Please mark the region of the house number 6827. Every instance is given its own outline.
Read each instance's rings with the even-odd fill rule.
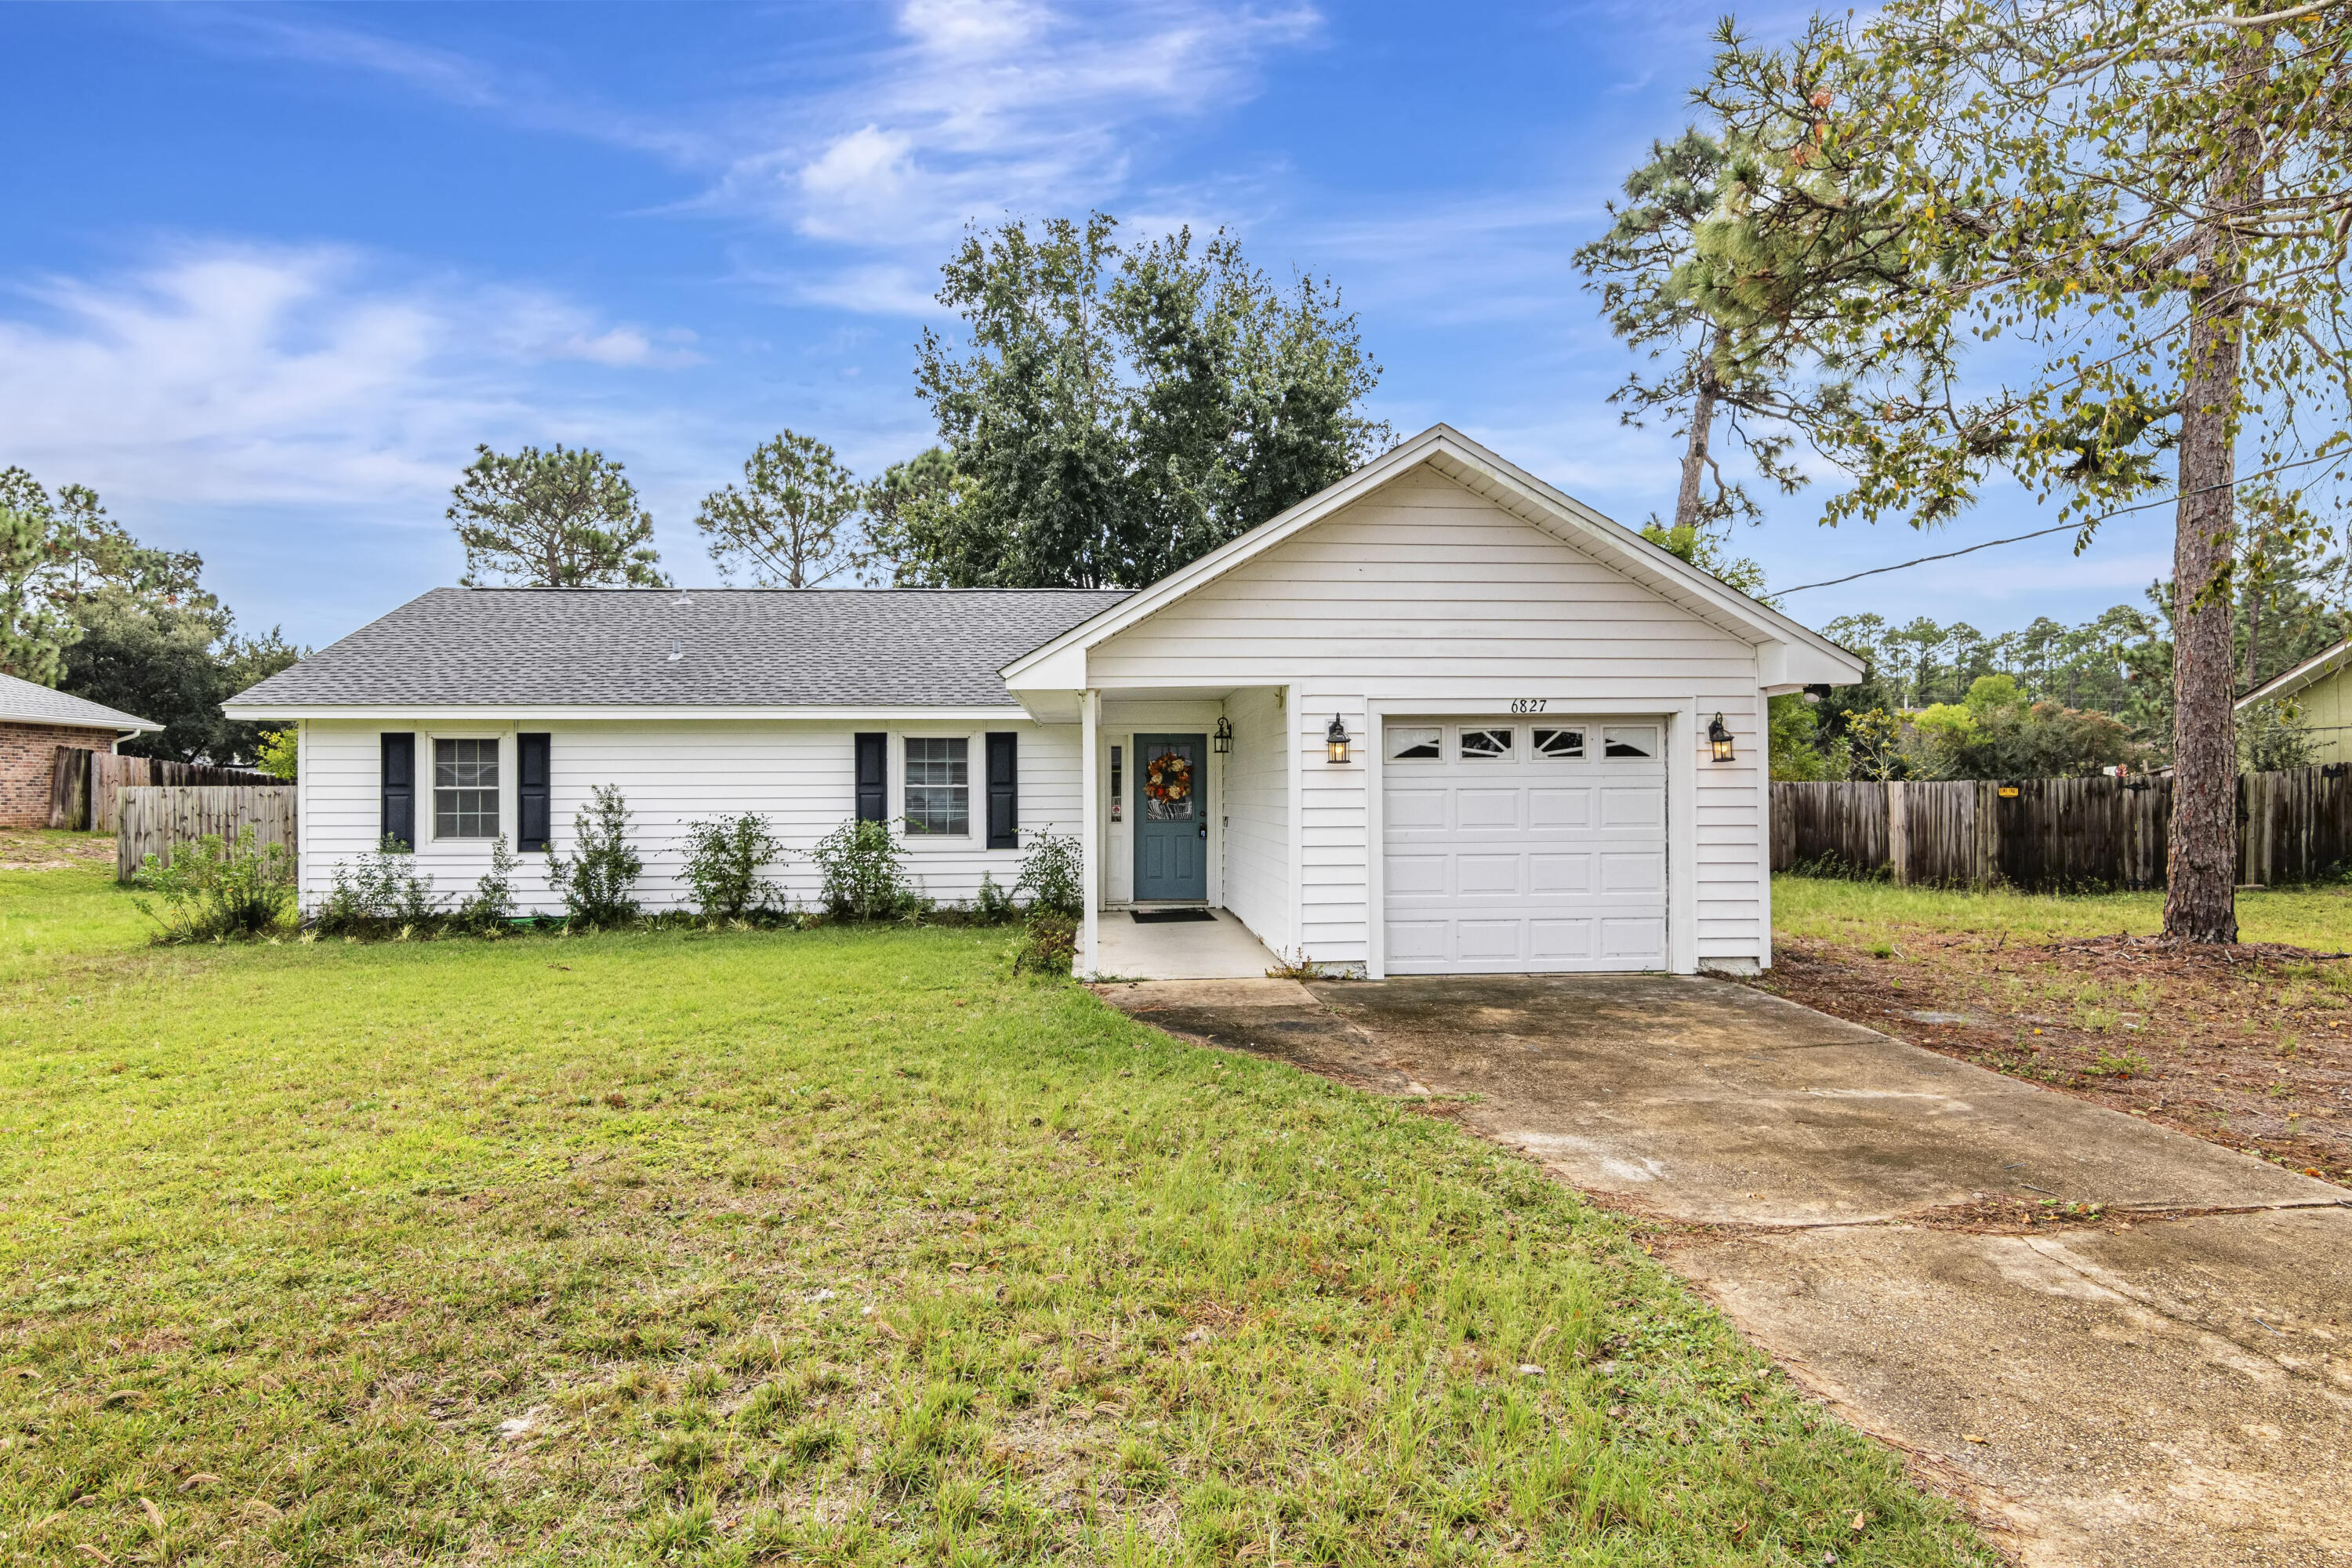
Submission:
[[[1546,710],[1548,700],[1539,698],[1524,698],[1514,700],[1511,704],[1511,711],[1515,713],[1539,713]]]

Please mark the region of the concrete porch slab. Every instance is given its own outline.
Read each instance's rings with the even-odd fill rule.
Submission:
[[[1139,924],[1127,910],[1103,911],[1098,918],[1097,976],[1101,978],[1156,981],[1262,979],[1279,960],[1248,929],[1228,912],[1218,910],[1213,921]]]

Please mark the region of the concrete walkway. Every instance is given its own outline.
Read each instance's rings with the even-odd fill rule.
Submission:
[[[1860,1426],[1911,1452],[1925,1478],[1955,1494],[2028,1563],[2318,1568],[2352,1565],[2352,1211],[2342,1190],[2142,1121],[1970,1067],[1735,984],[1653,975],[1104,986],[1107,999],[1162,1027],[1396,1094],[1467,1096],[1460,1119],[1570,1182],[1667,1225],[1670,1260],[1800,1378]],[[2062,1205],[2100,1205],[2098,1224],[2028,1223],[2028,1214]]]

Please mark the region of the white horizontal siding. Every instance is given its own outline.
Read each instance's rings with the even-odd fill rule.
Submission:
[[[1232,752],[1224,760],[1224,906],[1269,948],[1281,952],[1294,942],[1289,925],[1288,772],[1286,742],[1287,717],[1272,689],[1255,688],[1236,691],[1224,705],[1234,733]]]
[[[971,836],[908,840],[906,869],[920,891],[946,902],[970,900],[984,872],[1009,891],[1018,878],[1022,851],[985,848],[984,733],[992,729],[1019,734],[1019,814],[1024,837],[1046,829],[1076,835],[1080,826],[1076,730],[1020,721],[886,726],[842,722],[680,721],[499,723],[418,728],[417,848],[412,863],[446,900],[462,896],[488,868],[486,841],[436,841],[431,831],[430,743],[436,734],[494,735],[501,741],[501,824],[511,843],[516,799],[513,734],[518,728],[551,733],[552,819],[557,850],[572,849],[573,816],[599,784],[619,785],[631,809],[633,841],[646,864],[637,895],[650,911],[690,906],[690,892],[682,880],[684,831],[695,820],[753,812],[765,816],[788,849],[784,863],[770,873],[797,905],[814,904],[822,881],[809,853],[816,841],[855,816],[853,733],[880,728],[890,733],[891,814],[902,813],[907,734],[969,736]],[[386,723],[310,721],[302,761],[301,888],[307,909],[331,890],[335,868],[374,847],[380,830],[379,737]],[[517,881],[529,911],[555,912],[562,907],[544,879],[545,856],[530,855]]]
[[[1675,717],[1690,745],[1694,783],[1679,875],[1695,891],[1698,961],[1768,958],[1757,661],[1753,647],[1426,468],[1409,474],[1090,650],[1087,679],[1100,686],[1255,687],[1295,682],[1299,699],[1286,721],[1286,748],[1300,766],[1298,941],[1318,962],[1359,965],[1370,954],[1370,834],[1362,749],[1370,744],[1370,701],[1395,711],[1421,698],[1454,710],[1490,697],[1500,712],[1517,697],[1544,697],[1561,713],[1591,702]],[[1357,761],[1336,767],[1324,761],[1324,730],[1337,712],[1357,742]],[[1736,762],[1711,762],[1704,726],[1720,710],[1736,737]],[[1244,848],[1237,837],[1228,855],[1230,889]]]

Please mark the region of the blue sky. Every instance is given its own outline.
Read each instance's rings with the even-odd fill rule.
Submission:
[[[967,221],[1109,210],[1133,233],[1229,226],[1260,267],[1327,273],[1340,284],[1385,372],[1374,408],[1404,435],[1443,418],[1627,523],[1670,506],[1676,470],[1664,432],[1624,430],[1604,400],[1629,366],[1567,262],[1650,140],[1682,128],[1718,7],[1673,4],[1510,6],[1165,4],[1122,6],[920,0],[890,5],[5,6],[0,23],[11,86],[0,186],[11,241],[0,261],[0,456],[54,485],[89,483],[143,539],[204,552],[209,578],[247,625],[322,644],[461,569],[442,509],[475,444],[589,443],[625,461],[654,512],[666,563],[683,582],[713,581],[690,523],[696,502],[781,426],[825,438],[866,473],[929,443],[910,370],[939,264]],[[2134,601],[2168,559],[2168,508],[2118,521],[2082,559],[2059,537],[1791,598],[1789,608],[1814,624],[1853,610],[1967,620],[1990,632]],[[1905,527],[1821,530],[1819,484],[1739,537],[1780,587],[2006,534],[2048,521],[2014,492],[1925,541]],[[1800,13],[1754,11],[1742,23],[1770,37]]]

